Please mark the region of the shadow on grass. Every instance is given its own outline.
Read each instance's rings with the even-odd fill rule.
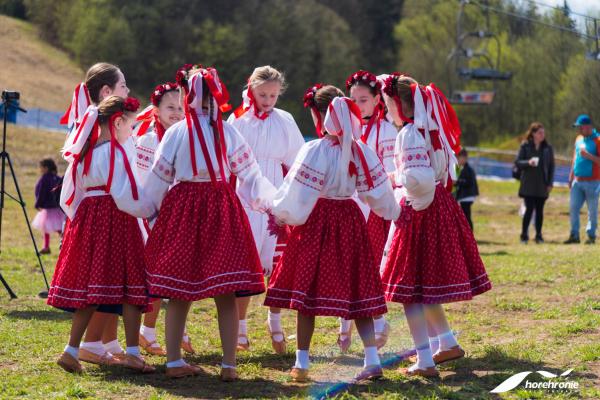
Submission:
[[[481,251],[480,254],[480,255],[485,256],[503,256],[510,255],[510,253],[506,251],[502,250],[498,250],[500,251],[488,252]]]
[[[242,366],[238,365],[241,378],[234,382],[221,382],[219,378],[219,370],[216,363],[212,364],[199,364],[205,368],[205,373],[198,376],[175,379],[165,377],[165,366],[157,366],[157,371],[152,374],[136,374],[120,367],[103,367],[99,371],[103,379],[108,382],[123,381],[140,386],[150,386],[160,391],[166,392],[172,395],[195,399],[250,398],[273,398],[306,395],[307,385],[297,385],[287,381],[274,376],[266,368],[262,377],[252,373],[255,377],[247,378]]]
[[[400,393],[407,398],[440,398],[447,399],[500,398],[489,392],[511,376],[519,372],[544,370],[559,375],[565,371],[549,367],[544,364],[512,357],[501,351],[493,350],[481,357],[469,357],[440,366],[441,377],[432,379],[416,378],[406,378],[397,372],[397,364],[385,370],[385,378],[374,383],[357,385],[346,385],[342,388],[333,386],[329,388],[323,387],[321,392],[311,394],[318,398],[324,398],[347,392],[360,398],[364,395],[391,395],[395,393]],[[578,372],[570,376],[576,379],[584,378],[593,380],[598,378],[595,374]],[[533,375],[528,379],[532,381],[543,381],[538,375]],[[402,362],[399,366],[409,366],[409,362]],[[520,389],[525,384],[521,383]]]
[[[477,245],[506,245],[509,243],[505,242],[500,242],[485,240],[476,240]]]
[[[72,320],[72,314],[64,311],[50,309],[47,310],[13,310],[6,313],[5,316],[12,319],[35,320],[57,321]]]

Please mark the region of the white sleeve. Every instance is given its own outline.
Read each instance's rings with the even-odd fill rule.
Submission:
[[[386,172],[389,174],[394,172],[396,168],[394,161],[394,151],[396,139],[398,133],[393,125],[382,121],[381,131],[382,129],[381,136],[379,146],[381,159]]]
[[[435,190],[435,178],[433,169],[428,154],[425,141],[421,134],[414,125],[411,124],[404,127],[398,136],[396,143],[395,157],[396,169],[396,185],[403,186],[406,190],[406,198],[411,202],[414,209],[418,211],[427,208],[432,203]]]
[[[379,216],[387,220],[397,220],[400,214],[400,207],[394,196],[392,186],[388,176],[377,156],[368,146],[358,143],[365,157],[369,171],[365,171],[358,157],[354,157],[354,162],[357,166],[358,173],[357,184],[356,188],[358,196],[362,201],[368,204],[372,211]],[[366,172],[370,175],[373,183],[373,187],[369,187],[366,177]]]
[[[236,128],[229,124],[223,123],[226,136],[227,148],[227,160],[232,173],[238,177],[238,184],[237,193],[252,209],[262,211],[270,208],[276,189],[270,181],[262,175],[260,168],[255,158],[251,148]]]
[[[286,132],[288,139],[288,145],[287,149],[283,159],[283,163],[289,171],[292,166],[300,150],[305,143],[304,139],[293,117],[288,112],[283,115],[284,121],[285,119]]]
[[[272,213],[279,219],[289,225],[301,225],[305,223],[313,209],[319,197],[325,181],[325,176],[327,168],[327,158],[320,154],[319,147],[312,142],[303,145],[291,168],[278,191],[273,202]]]
[[[145,194],[152,202],[159,211],[162,203],[162,202],[170,186],[173,184],[176,172],[174,167],[175,161],[175,157],[180,145],[180,136],[176,126],[168,129],[155,152],[154,158],[154,162],[143,187]]]
[[[138,218],[150,218],[156,214],[156,208],[150,200],[144,193],[142,187],[136,182],[139,182],[134,166],[130,165],[130,169],[134,179],[134,184],[131,183],[125,166],[125,162],[130,163],[117,146],[116,152],[113,177],[110,189],[110,194],[119,209],[124,212]],[[104,179],[108,180],[109,171],[103,170],[102,174]],[[137,191],[137,200],[134,200],[133,193]]]

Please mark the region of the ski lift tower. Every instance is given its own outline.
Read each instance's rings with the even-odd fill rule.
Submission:
[[[506,81],[512,79],[512,72],[500,71],[501,46],[497,35],[490,31],[489,17],[488,10],[485,11],[486,21],[486,28],[476,31],[464,31],[462,26],[465,6],[470,2],[466,0],[460,0],[460,6],[457,18],[457,26],[456,45],[448,57],[446,65],[448,78],[448,86],[451,94],[450,101],[455,104],[474,105],[488,105],[492,103],[496,93],[497,81]],[[491,83],[491,90],[488,84],[486,90],[472,91],[456,90],[454,83],[456,76],[463,81],[474,81]],[[493,58],[489,55],[485,47],[476,46],[481,49],[476,50],[472,47],[488,41],[495,40],[497,50]],[[483,60],[484,67],[473,68],[469,66],[471,60]]]

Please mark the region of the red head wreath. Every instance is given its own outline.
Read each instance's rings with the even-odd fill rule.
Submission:
[[[142,121],[135,133],[136,136],[143,136],[148,130],[152,122],[154,122],[154,127],[160,142],[164,135],[165,129],[159,119],[156,111],[164,95],[169,92],[176,91],[179,89],[179,84],[172,82],[168,82],[156,86],[150,97],[151,102],[152,104],[139,113],[136,118],[137,121]]]
[[[346,89],[349,94],[352,87],[356,85],[362,85],[371,88],[375,95],[382,93],[382,85],[375,75],[367,71],[359,70],[348,77],[346,81]],[[373,114],[369,119],[364,133],[360,139],[365,143],[366,143],[371,132],[373,125],[376,124],[376,133],[377,137],[376,144],[376,151],[379,155],[379,136],[381,123],[381,119],[385,118],[385,105],[382,96],[379,102],[374,109]]]
[[[306,90],[303,99],[303,103],[305,108],[310,108],[315,114],[317,118],[317,124],[316,129],[318,137],[324,137],[322,132],[323,128],[323,123],[322,119],[321,114],[317,108],[316,105],[315,99],[317,91],[325,86],[321,83],[316,83]]]

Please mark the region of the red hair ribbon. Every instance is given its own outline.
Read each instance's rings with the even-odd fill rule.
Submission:
[[[82,92],[85,97],[86,103],[89,106],[91,103],[89,92],[85,83],[81,83],[77,85],[74,91],[73,99],[65,113],[61,118],[59,122],[63,125],[67,125],[69,122],[70,113],[73,108],[75,121],[72,122],[76,123],[79,118],[79,102]]]
[[[254,107],[254,116],[260,120],[265,120],[269,115],[269,113],[264,112],[260,115],[255,97],[249,80],[248,79],[247,90],[246,92],[249,99],[249,104],[245,106],[243,104],[238,107],[234,112],[235,117],[238,118],[245,114],[250,108]]]
[[[109,194],[111,188],[114,175],[116,152],[117,148],[121,152],[125,169],[129,179],[132,192],[132,196],[134,200],[138,200],[138,192],[136,182],[126,153],[121,144],[117,141],[114,122],[115,123],[116,118],[123,116],[123,112],[117,112],[111,116],[109,120],[110,142],[110,158],[109,175],[108,177],[105,191]]]

